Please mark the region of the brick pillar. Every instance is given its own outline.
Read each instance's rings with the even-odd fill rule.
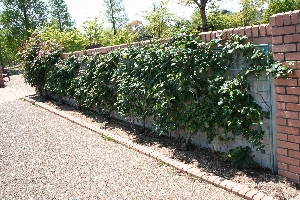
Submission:
[[[4,80],[2,75],[3,71],[2,73],[2,68],[0,65],[0,87],[4,87]]]
[[[296,61],[292,67],[295,69],[294,75],[289,75],[288,79],[275,79],[275,91],[276,111],[277,149],[278,171],[279,174],[300,183],[300,43],[300,10],[291,12],[281,13],[271,16],[269,21],[272,28],[272,49],[275,60],[284,62],[289,61]]]

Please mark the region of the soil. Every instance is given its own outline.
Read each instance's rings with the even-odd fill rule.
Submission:
[[[282,200],[291,199],[295,197],[299,194],[299,185],[296,183],[286,178],[273,173],[268,169],[263,168],[245,169],[237,169],[229,163],[222,161],[219,153],[211,151],[210,149],[204,149],[194,146],[194,148],[187,150],[182,143],[178,143],[175,139],[164,135],[159,136],[147,129],[145,133],[143,128],[137,126],[133,126],[128,123],[114,119],[108,119],[104,116],[93,111],[78,109],[64,103],[51,100],[43,101],[43,102],[76,117],[87,121],[99,127],[110,131],[123,137],[162,153],[172,158],[182,162],[192,164],[200,169],[201,171],[213,173],[218,176],[260,191],[277,199]],[[38,100],[36,96],[34,100]]]

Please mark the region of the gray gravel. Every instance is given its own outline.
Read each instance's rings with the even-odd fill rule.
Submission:
[[[241,199],[233,194],[202,181],[178,173],[178,171],[155,160],[121,145],[104,139],[99,135],[27,102],[20,100],[24,95],[35,94],[34,89],[27,86],[23,83],[21,76],[11,76],[12,82],[6,82],[7,87],[0,89],[0,199],[227,199]]]

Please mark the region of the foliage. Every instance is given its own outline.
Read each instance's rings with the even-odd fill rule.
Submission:
[[[10,0],[0,0],[1,13],[0,20],[1,27],[2,37],[4,43],[1,50],[4,49],[5,53],[8,53],[8,56],[3,60],[7,63],[12,62],[16,58],[16,54],[18,49],[21,45],[21,41],[26,40],[31,35],[30,31],[35,29],[41,25],[46,22],[46,7],[45,3],[41,0],[14,1]]]
[[[103,38],[103,30],[104,22],[99,20],[99,17],[96,17],[92,20],[88,20],[83,22],[82,26],[84,35],[88,40],[90,45],[102,44]]]
[[[50,9],[50,13],[52,18],[51,20],[55,25],[61,32],[67,29],[72,27],[74,25],[74,21],[72,21],[71,17],[68,11],[68,8],[64,0],[49,0]]]
[[[25,81],[31,85],[31,86],[35,86],[38,92],[43,92],[49,70],[58,62],[60,54],[62,53],[61,49],[58,44],[46,41],[46,42],[42,41],[38,33],[34,33],[26,42],[24,42],[18,53],[18,62],[20,66],[24,71],[24,75]]]
[[[244,148],[240,146],[241,147],[237,147],[234,149],[230,149],[229,152],[221,153],[220,154],[223,161],[229,162],[234,166],[238,168],[256,168],[260,166],[255,162],[253,161],[251,156],[249,155],[251,152],[251,148],[247,146]]]
[[[269,17],[273,15],[273,14],[285,12],[296,10],[298,10],[300,7],[300,0],[270,0],[269,3],[268,7],[265,12],[264,21],[262,22],[267,23],[268,23],[269,19]]]
[[[153,11],[144,11],[144,15],[143,16],[146,21],[146,24],[143,26],[147,29],[148,29],[152,36],[160,38],[162,37],[166,30],[168,30],[170,26],[172,21],[176,19],[175,14],[171,13],[168,9],[167,6],[168,0],[161,0],[158,6],[154,5]]]
[[[229,28],[233,28],[243,26],[242,21],[242,13],[240,12],[232,12],[225,10],[220,10],[220,6],[217,5],[213,3],[208,7],[207,22],[208,25],[213,25],[215,30],[221,30]],[[201,23],[201,18],[200,14],[197,9],[195,9],[191,17],[191,25],[195,30]]]
[[[45,88],[47,91],[51,91],[52,94],[56,95],[61,98],[67,96],[73,98],[74,98],[76,87],[77,89],[77,82],[76,78],[78,77],[79,71],[81,67],[83,58],[78,58],[75,56],[71,55],[65,60],[60,60],[56,63],[54,67],[50,68],[46,78],[47,78]]]
[[[88,108],[96,108],[104,113],[109,117],[111,112],[115,110],[114,104],[116,101],[115,84],[112,78],[115,70],[117,69],[120,57],[119,51],[109,52],[106,56],[99,54],[95,54],[83,61],[86,63],[85,68],[78,77],[76,81],[79,86],[76,90],[74,96],[81,107],[82,106]]]
[[[128,17],[126,13],[125,14],[125,9],[123,4],[123,0],[104,0],[104,5],[106,8],[106,17],[108,22],[112,25],[112,29],[115,36],[117,34],[117,30],[124,27],[128,22]]]
[[[153,130],[160,134],[175,133],[188,135],[188,141],[191,136],[199,132],[206,134],[208,143],[217,138],[222,142],[232,141],[238,136],[242,136],[255,147],[262,152],[264,147],[261,141],[264,135],[261,125],[263,120],[269,116],[269,112],[263,110],[254,100],[248,78],[253,77],[258,78],[265,72],[271,73],[276,77],[285,75],[291,71],[277,64],[269,66],[265,55],[250,43],[244,44],[246,37],[232,35],[229,40],[222,42],[219,38],[207,43],[201,41],[197,35],[192,35],[188,32],[184,32],[165,42],[155,41],[151,43],[142,43],[138,46],[130,46],[126,49],[114,51],[104,56],[96,54],[89,58],[85,56],[77,58],[71,56],[68,60],[60,61],[52,70],[48,79],[50,92],[75,98],[80,106],[91,108],[97,108],[108,115],[114,110],[120,114],[132,120],[139,119],[145,124],[146,117],[153,117]],[[240,65],[240,71],[233,74],[228,71],[235,64]],[[243,63],[236,62],[242,58]],[[82,69],[77,77],[78,69]],[[36,64],[35,60],[28,60]],[[32,68],[26,68],[31,72]],[[61,79],[65,79],[58,83]]]
[[[65,52],[71,52],[81,50],[85,48],[88,44],[88,40],[80,31],[75,28],[71,28],[61,31],[54,24],[50,24],[44,26],[37,30],[40,34],[41,40],[46,41],[50,41],[57,42],[60,46],[64,47],[63,50]]]
[[[268,1],[264,0],[240,0],[241,10],[243,25],[243,26],[247,26],[257,24],[262,20],[263,16],[263,13],[262,6]]]

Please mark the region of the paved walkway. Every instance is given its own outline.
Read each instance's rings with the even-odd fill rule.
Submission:
[[[103,139],[100,135],[25,101],[20,100],[26,95],[35,94],[34,89],[23,83],[22,76],[11,76],[11,82],[6,82],[7,86],[0,89],[0,199],[211,199],[242,199],[233,194],[198,179],[192,178],[186,175],[179,175],[176,170],[140,153],[116,143]]]

